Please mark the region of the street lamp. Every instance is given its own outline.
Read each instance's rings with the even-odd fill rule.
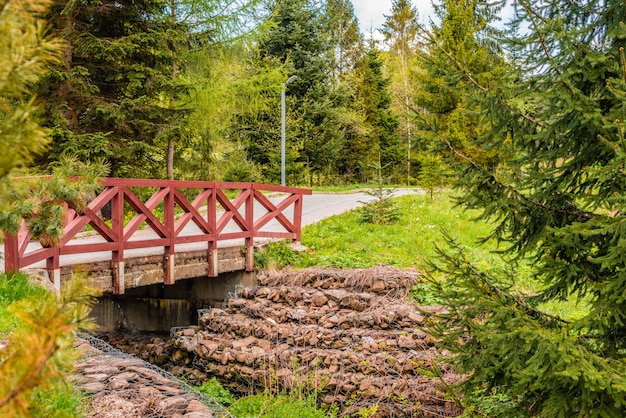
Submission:
[[[286,185],[285,167],[286,141],[286,106],[285,102],[286,90],[287,85],[292,82],[298,78],[296,75],[292,75],[282,84],[281,97],[281,185],[284,186]]]

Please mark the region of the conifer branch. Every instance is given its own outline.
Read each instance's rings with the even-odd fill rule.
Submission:
[[[479,89],[483,91],[487,91],[487,88],[481,85],[478,81],[474,79],[470,72],[465,69],[462,65],[451,53],[440,46],[435,39],[435,37],[426,29],[423,26],[419,25],[419,27],[422,31],[428,35],[428,40],[440,51],[446,55],[472,84]]]
[[[465,256],[466,255],[461,250],[459,253],[466,268],[470,270],[471,273],[478,277],[480,277],[483,284],[488,290],[490,289],[505,299],[513,302],[523,308],[527,313],[546,318],[566,324],[570,324],[570,322],[560,317],[540,310],[530,305],[521,298],[517,296],[510,294],[491,282],[482,271],[478,270]],[[458,244],[455,243],[458,252],[459,249]]]
[[[540,20],[544,23],[546,23],[546,20],[534,10],[524,1],[520,0],[519,2],[529,15],[530,22],[531,22],[537,35],[538,35],[541,46],[547,59],[550,63],[554,70],[560,75],[563,74],[553,61],[546,44],[545,39],[536,22],[533,16]]]
[[[511,192],[524,201],[532,205],[543,209],[552,212],[584,219],[589,220],[594,219],[597,215],[586,212],[575,212],[565,209],[555,208],[533,200],[519,191],[515,188],[498,180],[496,176],[483,168],[477,163],[459,151],[446,139],[440,136],[453,153],[468,163],[474,168],[479,170],[491,178],[495,183]]]
[[[471,75],[454,56],[437,44],[434,40],[434,36],[426,29],[420,26],[421,30],[428,35],[428,39],[436,48],[447,56],[455,65],[468,79],[472,84],[482,91],[487,92],[489,89],[481,84],[474,78]],[[515,108],[505,101],[502,101],[505,107],[524,119],[534,124],[539,127],[546,128],[545,124],[529,115],[516,108]],[[409,105],[406,106],[417,114],[419,112]]]
[[[419,114],[416,109],[412,108],[412,109],[421,120],[431,128],[432,132],[442,140],[453,153],[465,161],[473,167],[491,177],[494,182],[500,186],[510,191],[523,200],[532,205],[552,212],[589,220],[594,219],[597,215],[586,212],[584,213],[571,211],[563,209],[555,208],[533,200],[520,192],[515,188],[498,180],[496,176],[485,169],[473,160],[456,149],[442,134],[432,127],[424,117]]]

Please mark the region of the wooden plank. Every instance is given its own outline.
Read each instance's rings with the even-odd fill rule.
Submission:
[[[125,239],[129,239],[139,228],[144,221],[146,221],[147,217],[144,213],[137,213],[129,222],[125,227]],[[160,202],[161,203],[169,191],[169,188],[162,188],[158,190],[146,201],[144,205],[151,214]]]
[[[271,220],[276,219],[288,232],[294,232],[294,226],[292,222],[290,222],[282,212],[292,204],[299,199],[297,195],[292,195],[280,202],[276,206],[264,196],[261,193],[255,192],[255,197],[269,212],[255,221],[255,229],[259,230]]]
[[[20,268],[28,266],[46,259],[52,256],[52,248],[40,248],[22,256],[19,261],[20,265]]]
[[[77,244],[70,245],[66,245],[60,248],[60,255],[68,255],[89,253],[100,252],[104,252],[113,251],[117,249],[119,245],[115,242],[103,242],[99,243]]]
[[[164,226],[168,232],[168,244],[164,247],[165,259],[165,264],[164,269],[165,273],[164,282],[167,285],[171,285],[175,283],[175,236],[174,232],[175,228],[175,215],[174,210],[176,189],[170,186],[169,192],[164,198]]]
[[[300,242],[301,232],[302,216],[303,196],[299,194],[299,198],[296,201],[294,205],[294,230],[296,234],[296,242]]]
[[[125,192],[123,187],[119,187],[116,189],[118,193],[111,199],[112,213],[112,229],[119,238],[116,242],[117,244],[117,249],[112,251],[113,283],[113,290],[115,295],[121,295],[125,293],[125,275],[124,252],[125,247],[124,230],[124,196]]]
[[[251,190],[243,191],[231,202],[220,189],[216,189],[216,198],[225,210],[224,214],[218,219],[216,226],[216,232],[221,232],[231,219],[244,231],[248,231],[251,227],[251,225],[247,225],[246,221],[239,212],[239,209],[246,200],[247,196],[252,192]]]
[[[151,209],[147,208],[145,204],[127,188],[123,187],[124,200],[139,214],[146,216],[145,222],[160,236],[164,238],[169,235],[169,231],[154,215]],[[124,231],[124,240],[128,240],[135,231],[131,231],[126,229]],[[166,199],[169,194],[169,187],[168,192],[163,199]]]
[[[18,253],[19,257],[23,257],[31,240],[32,234],[28,229],[25,221],[21,221],[20,228],[17,234],[18,242]]]
[[[189,203],[179,190],[176,190],[174,196],[175,201],[186,213],[175,223],[174,232],[174,236],[180,234],[180,233],[191,219],[201,230],[207,234],[211,234],[211,228],[207,221],[206,222],[194,204]],[[207,191],[204,191],[198,196],[199,198],[206,195]],[[195,198],[194,203],[199,199]],[[205,196],[202,200],[206,199]]]
[[[239,232],[235,232],[219,234],[218,237],[218,241],[221,241],[234,239],[245,238],[247,237],[248,233],[247,231],[241,231]]]

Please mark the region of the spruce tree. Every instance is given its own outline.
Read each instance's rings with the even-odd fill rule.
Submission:
[[[189,111],[184,109],[184,99],[189,89],[183,79],[175,77],[176,47],[185,25],[171,20],[165,13],[165,5],[161,0],[131,1],[79,1],[54,0],[47,18],[51,21],[52,31],[67,42],[62,64],[40,87],[39,96],[46,106],[48,124],[54,131],[50,151],[43,163],[59,160],[63,154],[73,155],[84,161],[109,160],[114,175],[136,177],[164,177],[169,144],[172,137],[185,138],[189,131],[185,127],[185,118]]]
[[[519,274],[514,267],[505,272],[478,268],[451,238],[452,251],[442,251],[438,267],[447,280],[434,282],[448,309],[440,315],[429,315],[430,330],[452,354],[452,361],[466,378],[462,384],[467,395],[500,393],[509,397],[517,415],[548,417],[626,417],[626,283],[624,251],[626,143],[624,139],[624,108],[626,93],[626,59],[624,55],[626,6],[618,0],[580,4],[562,1],[520,2],[518,27],[527,27],[527,33],[510,38],[509,55],[515,59],[515,69],[495,83],[481,83],[468,70],[456,73],[470,81],[476,98],[482,97],[483,124],[489,128],[483,137],[489,146],[511,150],[507,168],[488,169],[462,150],[455,150],[456,155],[468,164],[461,178],[463,193],[458,202],[482,210],[481,218],[496,222],[492,237],[503,243],[502,251],[512,259],[527,260],[532,275],[541,281],[542,287],[531,295],[514,286]],[[566,319],[542,310],[542,301],[580,300],[580,314]]]
[[[346,150],[345,156],[354,162],[360,164],[360,169],[367,173],[373,164],[378,163],[384,170],[383,175],[390,178],[395,182],[400,181],[405,151],[398,130],[399,125],[398,118],[392,111],[391,106],[392,97],[389,89],[390,79],[383,75],[383,62],[381,58],[381,53],[372,43],[367,52],[357,67],[357,71],[360,76],[359,93],[366,124],[370,131],[367,142],[364,148],[356,148],[352,150]],[[365,153],[362,155],[356,154],[357,150]],[[376,178],[376,173],[372,172],[372,179]]]
[[[416,87],[413,107],[417,132],[418,159],[430,160],[429,152],[446,158],[449,165],[460,159],[452,150],[457,150],[469,156],[476,162],[486,167],[495,165],[501,157],[501,149],[494,149],[483,143],[485,133],[489,128],[489,118],[483,118],[482,99],[483,95],[482,85],[498,84],[502,73],[506,68],[501,47],[494,39],[494,25],[500,5],[474,0],[445,0],[433,4],[440,21],[438,25],[433,24],[431,29],[422,27],[420,33],[426,47],[417,50],[418,64],[413,74]]]

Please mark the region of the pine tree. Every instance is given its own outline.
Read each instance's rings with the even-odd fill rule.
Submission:
[[[479,0],[445,0],[433,4],[441,22],[428,30],[422,27],[421,34],[425,41],[425,49],[418,51],[419,65],[414,73],[416,86],[414,112],[418,133],[418,151],[446,156],[449,165],[460,158],[454,154],[454,150],[471,157],[474,161],[487,167],[492,166],[502,159],[501,149],[493,149],[483,144],[483,137],[489,126],[489,118],[483,118],[480,102],[483,96],[483,85],[488,86],[500,83],[501,74],[506,68],[500,46],[495,42],[493,24],[501,5],[483,2]]]
[[[395,183],[399,179],[405,149],[398,133],[398,119],[391,109],[391,94],[389,90],[390,80],[383,75],[383,62],[378,51],[373,44],[369,49],[357,67],[357,72],[360,78],[358,86],[359,98],[362,109],[369,132],[365,143],[346,143],[347,147],[342,154],[346,160],[345,165],[352,164],[358,164],[358,172],[365,174],[371,174],[373,180],[375,173],[367,169],[377,163],[385,169],[384,177],[390,177]]]
[[[466,394],[502,393],[514,401],[518,415],[549,417],[617,417],[626,415],[626,298],[626,277],[624,273],[625,172],[624,109],[626,93],[626,59],[624,55],[626,7],[623,2],[611,0],[580,5],[559,1],[535,2],[521,1],[518,13],[529,29],[525,35],[511,38],[509,55],[516,58],[514,73],[491,85],[474,79],[475,92],[483,97],[483,117],[490,126],[485,136],[493,147],[507,146],[515,158],[508,162],[509,170],[489,170],[469,156],[457,153],[468,165],[461,179],[465,191],[459,201],[468,206],[482,209],[482,218],[496,221],[493,237],[508,244],[505,251],[512,257],[529,260],[533,276],[543,282],[538,294],[526,295],[513,286],[518,272],[481,271],[453,242],[453,252],[443,252],[439,268],[448,279],[436,282],[448,312],[430,317],[430,329],[453,354],[452,361],[467,377],[463,384]],[[568,319],[541,311],[539,303],[577,298],[584,303],[580,315]]]
[[[63,153],[73,155],[84,161],[109,160],[114,175],[138,177],[163,177],[166,166],[168,144],[173,137],[186,138],[185,119],[189,112],[183,104],[189,88],[183,80],[176,77],[175,52],[184,25],[174,22],[165,13],[164,3],[158,0],[135,1],[91,1],[79,2],[55,0],[48,15],[54,33],[67,42],[62,65],[41,85],[39,96],[45,104],[49,126],[55,128],[51,147],[45,163],[58,160]]]

